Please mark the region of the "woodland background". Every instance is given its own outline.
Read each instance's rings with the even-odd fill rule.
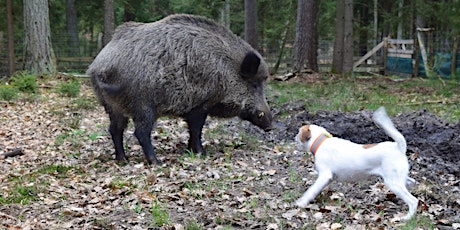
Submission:
[[[273,73],[295,70],[300,71],[305,68],[318,72],[323,64],[332,65],[332,72],[349,73],[352,69],[350,60],[363,55],[386,37],[405,39],[416,38],[417,28],[429,28],[434,31],[433,40],[434,51],[453,56],[457,53],[460,24],[459,10],[460,1],[456,0],[431,1],[425,0],[405,0],[389,1],[367,0],[342,1],[332,0],[287,0],[283,1],[265,0],[172,0],[168,1],[156,0],[107,0],[103,1],[81,0],[38,0],[34,1],[4,0],[0,7],[0,76],[6,76],[23,69],[33,72],[26,64],[32,55],[26,55],[25,47],[27,35],[33,33],[25,26],[27,22],[37,20],[37,15],[49,15],[48,23],[50,28],[49,35],[37,36],[43,38],[50,37],[52,50],[49,56],[55,66],[48,68],[51,73],[55,70],[84,72],[86,67],[92,60],[107,41],[116,26],[126,21],[153,22],[173,13],[185,13],[202,15],[213,19],[230,28],[234,33],[243,37],[260,51],[270,64]],[[47,8],[48,13],[41,13],[37,10],[27,15],[25,9],[34,5],[39,9]],[[8,56],[12,60],[8,66]],[[8,34],[8,25],[12,32]],[[10,38],[12,45],[7,45]]]

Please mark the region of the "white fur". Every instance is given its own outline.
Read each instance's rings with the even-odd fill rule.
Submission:
[[[367,178],[370,175],[376,175],[382,177],[386,186],[409,206],[409,211],[407,215],[403,217],[403,220],[407,220],[413,217],[416,212],[418,204],[418,200],[407,190],[406,185],[415,183],[415,180],[408,176],[409,170],[409,166],[406,154],[406,142],[403,136],[394,126],[390,119],[386,114],[385,109],[382,107],[374,113],[373,119],[395,142],[385,142],[379,143],[371,147],[354,143],[350,141],[333,137],[324,141],[317,151],[315,157],[315,167],[318,172],[318,177],[314,184],[305,192],[301,198],[296,201],[296,205],[300,207],[304,207],[316,197],[326,185],[327,185],[333,180],[353,182]],[[314,125],[309,125],[299,129],[296,140],[299,150],[309,152],[312,144],[318,136],[328,132],[324,128]],[[306,135],[309,131],[308,140],[302,141],[302,135]]]

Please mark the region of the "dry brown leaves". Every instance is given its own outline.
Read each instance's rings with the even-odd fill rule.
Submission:
[[[240,133],[227,132],[226,126],[236,124],[242,127],[250,124],[234,119],[230,121],[209,119],[204,131],[205,144],[210,156],[203,158],[184,151],[188,136],[185,123],[177,119],[160,119],[153,137],[158,156],[166,165],[159,167],[146,165],[141,150],[132,134],[132,126],[125,134],[130,161],[126,164],[118,164],[112,160],[112,145],[107,131],[108,119],[101,107],[97,106],[93,109],[79,109],[77,99],[63,97],[52,90],[59,82],[46,82],[41,88],[41,95],[35,98],[0,104],[0,154],[20,147],[26,155],[0,159],[0,201],[13,197],[22,189],[27,191],[29,201],[0,205],[0,229],[144,229],[149,228],[184,229],[194,224],[205,229],[221,228],[254,229],[379,229],[396,228],[405,225],[396,220],[408,210],[403,202],[393,196],[378,180],[352,185],[332,184],[307,209],[299,209],[292,204],[313,182],[316,177],[310,157],[293,149],[292,142],[286,139],[275,143],[263,143],[259,140],[250,140],[242,128]],[[448,202],[430,203],[435,195],[441,201],[443,194],[436,194],[432,184],[424,183],[422,175],[414,175],[420,182],[414,193],[421,201],[417,219],[433,225],[459,227],[459,224],[442,213],[453,209]],[[89,84],[83,84],[80,99],[95,103]],[[458,186],[458,178],[452,177],[443,186]],[[164,210],[169,217],[165,220],[159,219],[157,210]],[[460,199],[457,195],[457,209],[460,204]]]

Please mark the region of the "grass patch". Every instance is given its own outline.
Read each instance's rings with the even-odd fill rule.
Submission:
[[[416,215],[408,221],[407,221],[405,225],[400,228],[400,230],[405,230],[422,229],[426,229],[430,230],[435,228],[435,226],[433,222],[430,218],[426,216]]]
[[[48,175],[53,177],[59,179],[69,178],[71,174],[76,173],[83,173],[79,169],[71,166],[67,166],[61,165],[51,164],[38,169],[27,174],[21,175],[13,175],[8,178],[9,183],[7,189],[3,190],[3,193],[0,193],[0,205],[10,204],[14,204],[27,205],[39,200],[38,193],[46,193],[46,188],[50,186],[48,180],[43,180],[41,179],[43,175]]]
[[[151,209],[151,213],[153,217],[153,220],[152,220],[155,225],[155,226],[159,227],[169,224],[169,215],[167,211],[162,206],[157,203],[155,203]]]
[[[33,94],[38,92],[38,87],[37,80],[36,76],[28,74],[25,72],[19,72],[12,77],[11,81],[11,85],[16,88],[20,91],[25,93],[29,93]]]
[[[82,110],[93,110],[95,109],[97,105],[97,100],[94,98],[92,98],[81,96],[72,101],[71,107],[72,109],[77,111]]]
[[[53,164],[44,167],[40,169],[35,172],[37,174],[49,174],[54,176],[59,179],[66,178],[68,177],[68,173],[69,171],[74,169],[75,168],[70,166],[58,165]]]
[[[79,96],[80,92],[80,82],[77,80],[72,80],[69,82],[62,82],[58,90],[58,93],[64,96],[71,97],[75,97]]]
[[[188,222],[185,227],[186,230],[199,230],[203,229],[203,226],[200,224],[196,222],[198,221],[194,220],[191,220],[193,221]]]
[[[343,78],[321,81],[314,83],[296,83],[274,82],[269,83],[267,95],[270,106],[281,109],[279,110],[284,112],[283,106],[289,102],[299,101],[304,105],[305,109],[313,113],[320,111],[331,111],[354,112],[364,109],[369,110],[374,110],[381,106],[385,106],[389,115],[394,116],[400,113],[415,111],[425,109],[443,119],[450,121],[455,121],[460,120],[460,83],[456,81],[443,81],[417,78],[411,79],[392,79],[387,77],[371,78]],[[284,115],[281,111],[280,117],[287,116],[290,111],[286,111]]]
[[[27,205],[36,201],[39,200],[37,195],[39,191],[36,186],[15,185],[13,189],[0,195],[0,205],[13,204]]]
[[[19,96],[19,90],[13,87],[14,86],[4,85],[0,85],[0,100],[9,101],[11,101],[18,98]]]

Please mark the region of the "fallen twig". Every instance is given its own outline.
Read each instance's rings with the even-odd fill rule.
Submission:
[[[17,156],[20,155],[24,155],[24,153],[22,149],[20,148],[16,149],[15,149],[11,151],[3,153],[4,154],[0,154],[0,156],[4,157],[4,158]]]
[[[458,100],[437,100],[433,101],[428,101],[418,102],[408,103],[405,105],[415,105],[432,104],[451,104],[458,103]]]
[[[0,212],[0,216],[2,216],[12,219],[16,221],[20,221],[18,219],[12,216],[2,212]]]

